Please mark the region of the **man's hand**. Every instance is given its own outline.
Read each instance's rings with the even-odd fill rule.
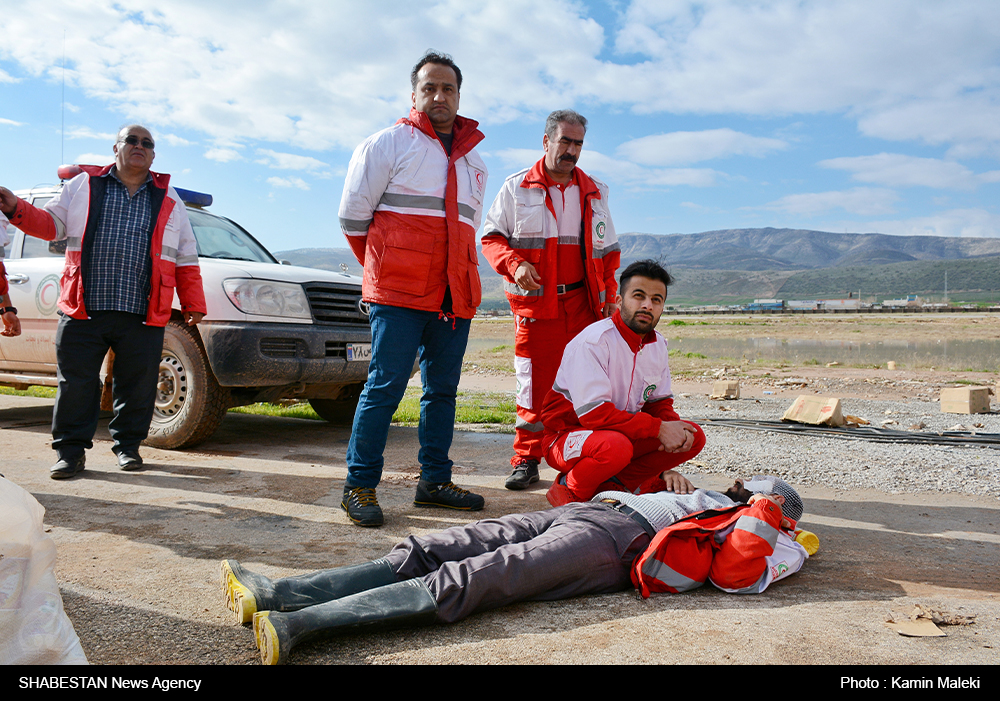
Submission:
[[[521,288],[528,291],[540,289],[541,285],[541,277],[534,266],[530,263],[526,261],[522,261],[515,270],[514,277],[515,283]]]
[[[204,314],[197,312],[185,312],[184,315],[185,322],[190,326],[194,326],[198,324],[203,318]]]
[[[603,317],[607,318],[611,317],[618,307],[614,302],[610,302],[605,304],[603,311]]]
[[[672,470],[668,470],[661,473],[661,479],[664,481],[666,490],[672,492],[679,494],[690,494],[696,489],[691,482],[683,475]]]
[[[691,450],[693,446],[696,434],[695,429],[684,421],[662,421],[658,435],[661,445],[659,449],[666,452],[681,453]]]
[[[766,495],[757,493],[751,496],[747,502],[749,506],[760,500],[767,500],[778,506],[780,510],[784,503],[784,497],[778,494]],[[792,528],[791,522],[783,516],[780,525],[787,530]]]
[[[0,212],[3,212],[8,217],[14,213],[17,203],[18,198],[7,188],[0,186]]]
[[[13,312],[7,312],[2,315],[4,330],[0,331],[0,335],[8,337],[14,337],[20,335],[21,331],[21,326],[18,316]]]

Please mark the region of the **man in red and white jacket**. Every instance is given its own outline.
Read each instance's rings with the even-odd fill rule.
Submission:
[[[86,166],[41,210],[0,187],[0,211],[25,233],[46,240],[67,240],[65,265],[60,283],[59,320],[56,337],[58,387],[53,418],[53,447],[60,458],[50,471],[52,479],[70,479],[85,469],[85,450],[92,447],[100,408],[100,369],[108,349],[114,350],[114,417],[109,426],[119,467],[127,472],[143,466],[138,447],[147,436],[154,409],[165,325],[170,321],[175,287],[181,303],[181,313],[188,326],[198,324],[207,312],[195,238],[184,205],[167,175],[150,171],[156,146],[149,131],[139,124],[121,128],[113,148],[115,163],[105,167]]]
[[[554,506],[590,499],[598,490],[615,488],[630,492],[643,488],[667,488],[688,494],[693,487],[685,478],[669,470],[695,457],[705,445],[704,432],[694,423],[681,420],[673,407],[667,341],[654,330],[663,309],[671,277],[656,261],[646,260],[633,263],[621,273],[619,308],[610,318],[592,324],[567,345],[553,386],[542,410],[546,462],[562,473],[549,490],[547,497]]]
[[[482,242],[484,255],[503,279],[503,286],[515,318],[515,367],[518,389],[512,473],[505,485],[508,489],[521,490],[538,481],[538,465],[544,455],[542,405],[551,388],[566,344],[591,323],[609,316],[615,310],[615,273],[620,263],[620,249],[608,207],[608,187],[576,167],[586,133],[587,119],[572,110],[559,110],[549,114],[542,142],[545,155],[536,164],[507,178],[487,215]]]
[[[367,381],[359,399],[346,457],[348,472],[341,505],[354,525],[380,527],[385,520],[374,490],[380,482],[389,427],[412,371],[414,357],[419,357],[423,390],[419,429],[421,474],[413,504],[467,510],[482,510],[485,499],[453,484],[450,454],[457,389],[471,321],[482,298],[476,246],[488,170],[474,147],[484,138],[475,121],[457,115],[462,76],[452,59],[445,54],[427,53],[411,71],[412,108],[408,117],[366,139],[354,152],[347,173],[339,214],[342,231],[359,262],[364,266],[363,299],[371,305],[372,352]]]

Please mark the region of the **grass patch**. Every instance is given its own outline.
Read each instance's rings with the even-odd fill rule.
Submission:
[[[229,411],[237,413],[292,418],[296,418],[323,421],[307,402],[301,403],[280,404],[258,403],[233,408]]]
[[[44,386],[33,386],[26,390],[18,390],[8,387],[0,386],[0,394],[8,395],[37,397],[42,398],[55,398],[56,394],[56,388]]]
[[[688,322],[685,321],[680,319],[674,319],[667,325],[672,326],[687,326]]]
[[[456,423],[514,425],[516,414],[515,397],[505,393],[473,392],[459,392],[456,401]],[[280,404],[260,403],[234,408],[229,411],[239,413],[316,420],[322,420],[307,402]],[[419,421],[421,389],[408,387],[399,406],[392,419],[393,423],[409,426],[417,426]]]
[[[695,352],[689,352],[685,353],[678,349],[671,349],[667,352],[669,357],[695,359],[707,359],[708,356]]]

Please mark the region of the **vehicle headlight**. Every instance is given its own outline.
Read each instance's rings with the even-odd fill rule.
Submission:
[[[222,283],[227,295],[238,309],[248,314],[306,319],[311,319],[311,313],[307,297],[301,285],[254,279],[227,279]]]

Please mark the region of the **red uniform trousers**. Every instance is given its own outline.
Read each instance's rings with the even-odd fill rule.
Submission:
[[[646,482],[657,479],[661,472],[672,469],[698,455],[705,445],[705,435],[697,424],[685,422],[695,429],[695,439],[691,450],[681,453],[672,453],[659,450],[661,443],[656,437],[633,441],[621,433],[611,430],[589,431],[585,429],[567,432],[556,439],[546,452],[546,461],[553,468],[566,475],[565,485],[579,500],[588,500],[602,489],[602,484],[615,477],[627,491],[634,492]],[[651,491],[644,488],[642,492]]]
[[[546,396],[553,385],[566,345],[585,328],[600,319],[590,305],[587,289],[581,288],[559,296],[559,317],[555,319],[529,319],[515,315],[515,366],[517,377],[517,414],[512,465],[524,459],[542,460],[545,453],[541,412]]]

